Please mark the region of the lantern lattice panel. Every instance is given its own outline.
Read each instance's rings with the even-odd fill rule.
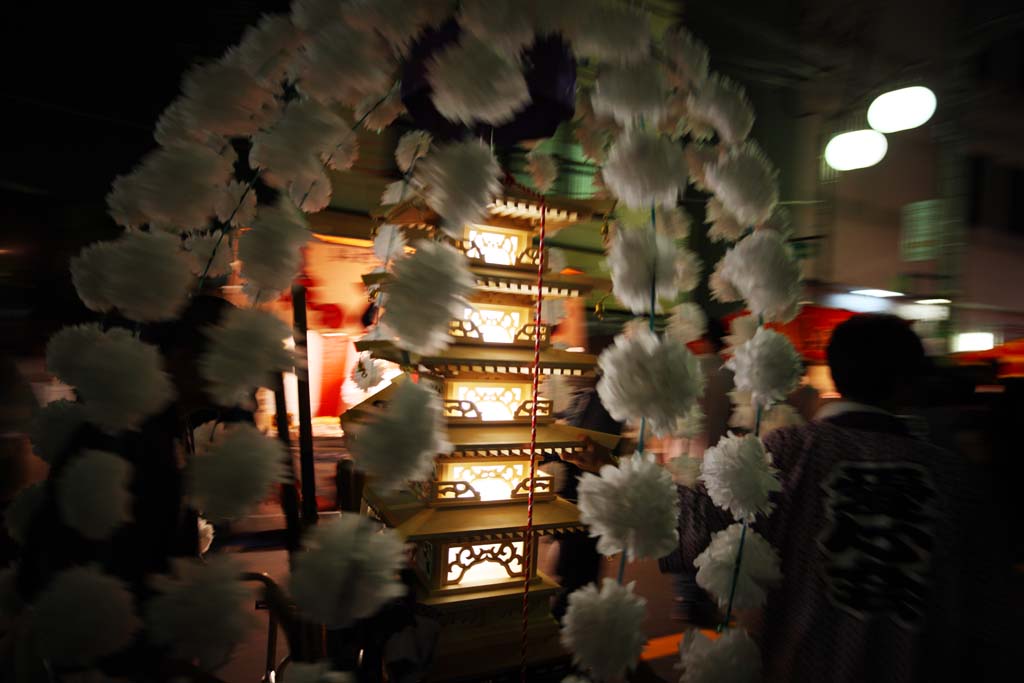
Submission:
[[[442,583],[444,587],[458,586],[463,587],[505,583],[522,579],[526,575],[524,555],[524,542],[520,540],[488,543],[462,544],[450,544],[444,547],[445,562]]]

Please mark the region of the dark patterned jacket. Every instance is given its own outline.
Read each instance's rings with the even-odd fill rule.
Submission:
[[[767,681],[851,683],[981,681],[979,663],[970,659],[980,643],[988,648],[997,642],[1001,626],[993,613],[1000,597],[990,529],[994,518],[986,514],[984,490],[961,458],[911,437],[898,419],[883,413],[849,412],[801,426],[776,430],[764,438],[784,486],[772,515],[753,525],[779,551],[784,579],[768,596],[760,637]],[[733,520],[712,504],[703,489],[681,489],[680,551],[687,564],[706,548],[712,532],[725,528]]]

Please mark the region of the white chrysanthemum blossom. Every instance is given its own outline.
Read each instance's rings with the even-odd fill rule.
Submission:
[[[686,415],[680,419],[675,433],[682,438],[691,439],[695,438],[704,432],[706,416],[699,403],[693,405]]]
[[[678,531],[679,499],[671,475],[656,462],[653,454],[638,454],[623,459],[618,466],[604,465],[598,475],[584,473],[578,483],[578,505],[581,521],[588,526],[589,536],[598,538],[597,550],[607,557],[624,551],[630,560],[645,558],[659,558],[670,554],[678,546]]]
[[[727,78],[714,74],[689,96],[687,102],[688,114],[692,122],[711,127],[717,132],[721,140],[728,145],[736,145],[745,141],[753,126],[754,114],[751,104],[743,88]]]
[[[705,192],[709,191],[706,182],[706,167],[710,164],[716,163],[719,157],[719,151],[717,147],[710,145],[693,142],[686,145],[684,151],[689,173],[689,180],[696,189]]]
[[[186,243],[186,251],[191,256],[190,265],[193,275],[200,276],[204,274],[212,279],[230,274],[233,269],[234,259],[229,237],[225,234],[223,238],[219,232],[214,234],[189,237]]]
[[[661,310],[660,299],[672,299],[685,287],[692,289],[699,272],[694,273],[694,262],[687,250],[677,247],[674,240],[668,236],[645,228],[623,228],[615,231],[607,258],[614,296],[635,314],[650,313],[652,305],[651,286],[656,290],[653,303],[657,312]]]
[[[737,348],[751,339],[760,327],[756,316],[748,314],[734,318],[729,322],[729,334],[725,335],[723,339],[726,347],[722,352],[726,355],[733,355]]]
[[[12,498],[4,513],[6,530],[9,537],[18,544],[23,544],[27,538],[34,518],[45,498],[45,484],[40,481],[24,487]]]
[[[694,37],[686,28],[679,26],[666,32],[662,42],[662,49],[669,68],[670,76],[674,84],[684,89],[688,89],[701,86],[708,77],[709,61],[708,49],[704,43]]]
[[[223,223],[235,227],[242,227],[250,225],[256,217],[257,207],[257,200],[256,193],[248,183],[243,183],[232,179],[224,188],[215,207],[217,219]]]
[[[200,556],[205,556],[208,552],[212,544],[215,537],[215,526],[202,517],[197,517],[198,552]]]
[[[312,663],[300,662],[290,662],[283,676],[280,680],[284,683],[353,683],[354,679],[350,673],[333,671],[331,661],[325,660]]]
[[[591,100],[594,112],[598,115],[606,115],[626,127],[638,125],[656,126],[666,113],[667,91],[661,65],[652,59],[646,59],[633,64],[609,67],[601,72],[595,82]]]
[[[228,52],[235,62],[251,76],[276,88],[283,81],[302,42],[303,37],[301,31],[285,15],[264,15],[257,24],[246,29],[238,46]]]
[[[88,421],[111,434],[137,429],[145,419],[164,409],[176,395],[170,376],[164,371],[161,355],[156,347],[139,341],[127,330],[116,328],[103,332],[95,325],[64,328],[51,338],[47,348],[47,363],[51,371],[75,389]]]
[[[379,133],[392,124],[405,110],[405,106],[402,100],[400,87],[392,86],[384,96],[377,94],[366,97],[353,109],[353,116],[356,121],[361,121],[364,128],[371,131]]]
[[[30,438],[35,455],[50,464],[70,445],[75,434],[86,421],[84,407],[79,403],[62,399],[48,403],[37,414],[33,420],[30,429]]]
[[[680,147],[671,139],[652,132],[632,129],[619,136],[614,143],[602,168],[602,176],[609,190],[619,199],[630,207],[648,207],[652,205],[667,207],[675,207],[687,176],[686,160]]]
[[[561,30],[568,36],[576,55],[604,62],[624,64],[636,62],[649,55],[651,35],[648,14],[641,8],[603,0],[599,2],[588,2],[564,22]]]
[[[406,133],[400,138],[395,150],[395,158],[399,169],[404,173],[408,173],[416,161],[426,156],[430,150],[433,139],[429,132],[418,130],[414,130]]]
[[[209,449],[204,455],[193,458],[188,466],[188,490],[205,517],[216,523],[242,517],[269,495],[272,486],[288,479],[284,466],[287,455],[279,441],[264,436],[252,425],[240,423],[230,427]]]
[[[697,629],[688,629],[680,643],[680,661],[678,668],[682,671],[678,683],[758,683],[761,679],[762,660],[760,650],[752,638],[743,629],[729,628],[715,640],[710,639]]]
[[[269,113],[274,110],[274,93],[260,81],[252,77],[229,52],[228,57],[219,61],[194,67],[185,74],[182,84],[182,106],[193,128],[228,137],[246,136],[256,132],[266,122]]]
[[[258,387],[270,385],[274,373],[289,370],[294,364],[293,354],[284,347],[292,331],[281,321],[270,313],[252,309],[229,309],[217,325],[208,330],[209,345],[199,360],[200,374],[207,383],[206,390],[220,406],[251,405],[253,394]]]
[[[791,319],[798,312],[798,302],[801,290],[800,267],[789,248],[779,234],[770,230],[760,230],[753,233],[738,242],[721,260],[721,276],[728,281],[748,304],[749,309],[756,315],[762,316],[765,321],[777,320],[784,321]]]
[[[433,472],[435,456],[452,450],[445,437],[442,403],[439,396],[426,385],[405,381],[396,388],[387,410],[370,423],[355,430],[350,436],[350,448],[357,468],[367,473],[372,479],[374,486],[382,490],[392,490],[400,487],[408,481],[422,481],[430,478]]]
[[[294,62],[292,71],[299,91],[326,104],[338,102],[354,107],[364,98],[372,94],[386,91],[392,81],[394,68],[385,47],[373,31],[361,31],[338,20],[315,25],[312,35],[306,42],[303,50]]]
[[[296,207],[304,213],[317,213],[328,206],[333,192],[333,186],[324,168],[311,164],[306,172],[295,176],[288,184],[288,196]]]
[[[199,128],[195,126],[194,120],[189,111],[189,102],[183,97],[179,97],[166,107],[164,111],[160,114],[154,127],[153,137],[158,144],[165,147],[169,147],[181,144],[197,143],[203,146],[215,149],[228,143],[223,137]],[[128,223],[123,223],[115,217],[118,223],[127,227]]]
[[[722,203],[723,208],[743,224],[749,226],[763,222],[770,217],[778,201],[778,172],[756,144],[749,142],[721,156],[717,162],[708,165],[705,170],[707,186]]]
[[[738,521],[753,522],[757,514],[769,515],[774,507],[769,495],[782,491],[778,477],[778,472],[771,464],[771,455],[764,448],[763,442],[755,435],[737,436],[730,433],[719,440],[718,444],[706,450],[703,460],[700,479],[704,484],[712,501],[718,506],[728,511]]]
[[[704,378],[695,356],[682,344],[670,339],[663,339],[648,330],[642,329],[629,338],[619,335],[612,346],[601,352],[598,362],[603,374],[597,384],[597,391],[603,405],[614,419],[621,421],[646,418],[650,427],[659,435],[672,433],[677,426],[679,418],[687,416],[691,408],[703,392]]]
[[[232,176],[232,164],[230,159],[202,145],[190,143],[180,143],[170,147],[161,147],[147,155],[136,169],[127,177],[115,179],[108,201],[112,217],[128,227],[136,227],[145,222],[156,228],[177,232],[185,230],[205,228],[214,214],[222,189]]]
[[[327,25],[343,20],[345,4],[337,2],[337,0],[292,0],[290,14],[291,22],[297,27],[307,32],[314,32]]]
[[[764,327],[760,327],[749,341],[735,348],[733,355],[726,363],[726,367],[733,371],[736,389],[751,391],[752,403],[756,406],[767,406],[783,400],[799,385],[803,372],[802,358],[786,336]]]
[[[415,253],[398,261],[393,268],[394,280],[387,286],[382,322],[397,338],[397,343],[400,348],[423,355],[435,353],[452,344],[449,332],[450,319],[461,317],[467,298],[474,288],[474,280],[467,266],[465,256],[446,244],[421,240],[415,243]]]
[[[247,602],[252,601],[253,591],[241,581],[242,567],[237,561],[226,556],[219,556],[207,561],[192,559],[178,559],[173,561],[173,576],[163,575],[154,576],[151,582],[156,594],[147,601],[145,617],[148,632],[156,643],[167,647],[174,656],[182,660],[197,663],[201,670],[211,671],[223,666],[230,658],[236,644],[243,640],[255,621],[247,611]]]
[[[599,164],[604,162],[607,156],[606,150],[612,137],[609,132],[579,123],[575,127],[575,135],[578,142],[585,157]]]
[[[385,264],[392,262],[403,257],[405,253],[406,239],[402,230],[399,226],[391,224],[383,224],[378,227],[373,242],[373,248],[374,254],[378,260]]]
[[[684,453],[681,455],[671,459],[666,463],[665,467],[672,477],[673,481],[677,484],[690,488],[694,488],[698,483],[701,470],[701,461]]]
[[[686,211],[678,207],[664,208],[666,207],[657,207],[655,211],[656,218],[655,223],[656,229],[660,232],[676,240],[681,240],[688,237],[690,229],[690,218]]]
[[[276,205],[261,207],[251,229],[239,237],[238,257],[241,262],[241,272],[249,287],[260,291],[263,300],[274,299],[278,293],[289,289],[301,266],[301,248],[310,240],[310,233],[305,219],[289,200],[282,198]]]
[[[558,176],[558,164],[553,156],[546,154],[537,153],[535,151],[527,154],[527,169],[531,177],[535,189],[542,194],[546,194],[553,186]]]
[[[758,433],[762,437],[779,428],[804,424],[804,420],[798,411],[792,406],[786,403],[777,403],[761,410],[761,417]],[[752,432],[757,426],[757,411],[751,402],[751,392],[734,389],[729,395],[733,405],[733,410],[729,422],[729,427],[745,429]]]
[[[78,566],[58,573],[38,598],[32,607],[32,624],[39,653],[57,667],[85,667],[128,646],[142,625],[135,613],[133,596],[124,582],[103,572],[96,566]]]
[[[404,56],[416,37],[425,27],[438,25],[451,16],[452,3],[447,0],[419,0],[413,3],[406,0],[353,0],[344,4],[344,20],[355,29],[368,34],[381,36],[395,57],[400,58]]]
[[[670,338],[685,344],[695,341],[703,337],[707,330],[707,317],[699,305],[692,303],[682,303],[673,307],[667,324],[666,335]]]
[[[622,586],[610,578],[604,578],[599,590],[592,582],[568,595],[568,607],[563,620],[560,634],[561,642],[573,654],[573,662],[599,680],[616,680],[635,667],[647,639],[642,629],[646,611],[646,600],[633,592],[634,582]]]
[[[739,574],[736,583],[733,604],[735,609],[755,609],[764,605],[767,590],[778,584],[782,578],[779,555],[768,541],[751,529],[747,529],[742,549]],[[698,585],[713,595],[721,606],[727,606],[732,587],[742,528],[741,523],[735,523],[722,531],[714,533],[710,544],[693,562],[698,571],[696,576]]]
[[[481,122],[492,125],[501,125],[508,122],[531,101],[529,90],[518,62],[499,54],[486,43],[469,35],[463,35],[459,42],[444,49],[430,60],[427,66],[426,77],[432,89],[431,99],[438,112],[450,121],[471,125]]]
[[[513,58],[517,57],[522,50],[534,41],[534,29],[528,12],[523,10],[522,4],[516,0],[464,0],[461,4],[457,18],[460,27],[499,52]]]
[[[706,217],[705,222],[710,225],[708,236],[713,242],[735,242],[741,238],[747,228],[737,218],[725,209],[720,200],[715,197],[710,197],[706,204]]]
[[[418,199],[423,197],[424,187],[420,179],[412,177],[403,177],[402,179],[392,182],[385,186],[385,189],[380,198],[380,204],[383,206],[398,204],[407,199]]]
[[[479,140],[469,140],[436,148],[419,165],[418,179],[428,188],[426,198],[428,205],[443,218],[442,229],[451,236],[461,240],[466,224],[479,222],[486,216],[487,206],[501,191],[500,166],[489,148]]]
[[[175,318],[186,304],[193,279],[190,258],[182,251],[180,239],[170,234],[154,232],[128,231],[116,240],[87,246],[80,255],[71,259],[70,267],[73,281],[87,306],[102,313],[115,307],[128,319],[141,322],[162,321]]]
[[[55,485],[57,508],[63,523],[78,532],[86,539],[100,541],[109,538],[114,531],[132,519],[132,497],[129,490],[133,467],[122,458],[112,453],[96,450],[85,450],[72,459],[61,471]]]
[[[702,263],[697,254],[687,249],[681,247],[677,249],[676,270],[676,279],[680,291],[688,292],[696,288],[700,281],[702,267]]]
[[[321,153],[321,159],[326,166],[332,170],[337,171],[345,171],[349,170],[353,167],[359,156],[359,145],[358,138],[354,132],[351,131],[335,144],[331,150],[325,153]]]
[[[361,515],[344,513],[336,519],[322,523],[310,531],[305,540],[306,550],[296,556],[290,580],[291,595],[305,617],[330,628],[343,628],[357,620],[371,616],[389,601],[405,594],[405,588],[396,576],[404,563],[404,546],[397,533],[389,529],[379,531],[375,524]]]
[[[353,368],[351,375],[353,380],[361,390],[368,391],[381,383],[384,378],[380,363],[371,356],[370,352],[361,352]]]

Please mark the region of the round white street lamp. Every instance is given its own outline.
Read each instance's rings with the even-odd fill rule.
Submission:
[[[874,130],[864,129],[838,134],[829,141],[825,149],[825,159],[829,166],[838,171],[846,171],[870,167],[878,163],[884,158],[887,151],[887,142],[885,136]]]
[[[915,128],[927,122],[935,112],[937,104],[936,96],[929,88],[921,86],[914,86],[887,92],[877,97],[868,108],[867,119],[872,129],[881,133],[891,133]]]

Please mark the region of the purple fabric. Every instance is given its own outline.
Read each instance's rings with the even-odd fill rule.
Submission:
[[[908,436],[898,419],[879,414],[848,413],[831,419],[774,431],[764,438],[784,486],[773,515],[753,525],[779,551],[784,579],[768,596],[760,637],[767,681],[895,682],[981,680],[964,673],[967,640],[987,639],[986,624],[998,629],[988,610],[995,603],[993,563],[986,558],[993,547],[985,533],[983,488],[974,482],[966,464],[954,455]],[[681,488],[680,548],[687,564],[706,548],[712,534],[734,521],[710,502],[704,491]]]

